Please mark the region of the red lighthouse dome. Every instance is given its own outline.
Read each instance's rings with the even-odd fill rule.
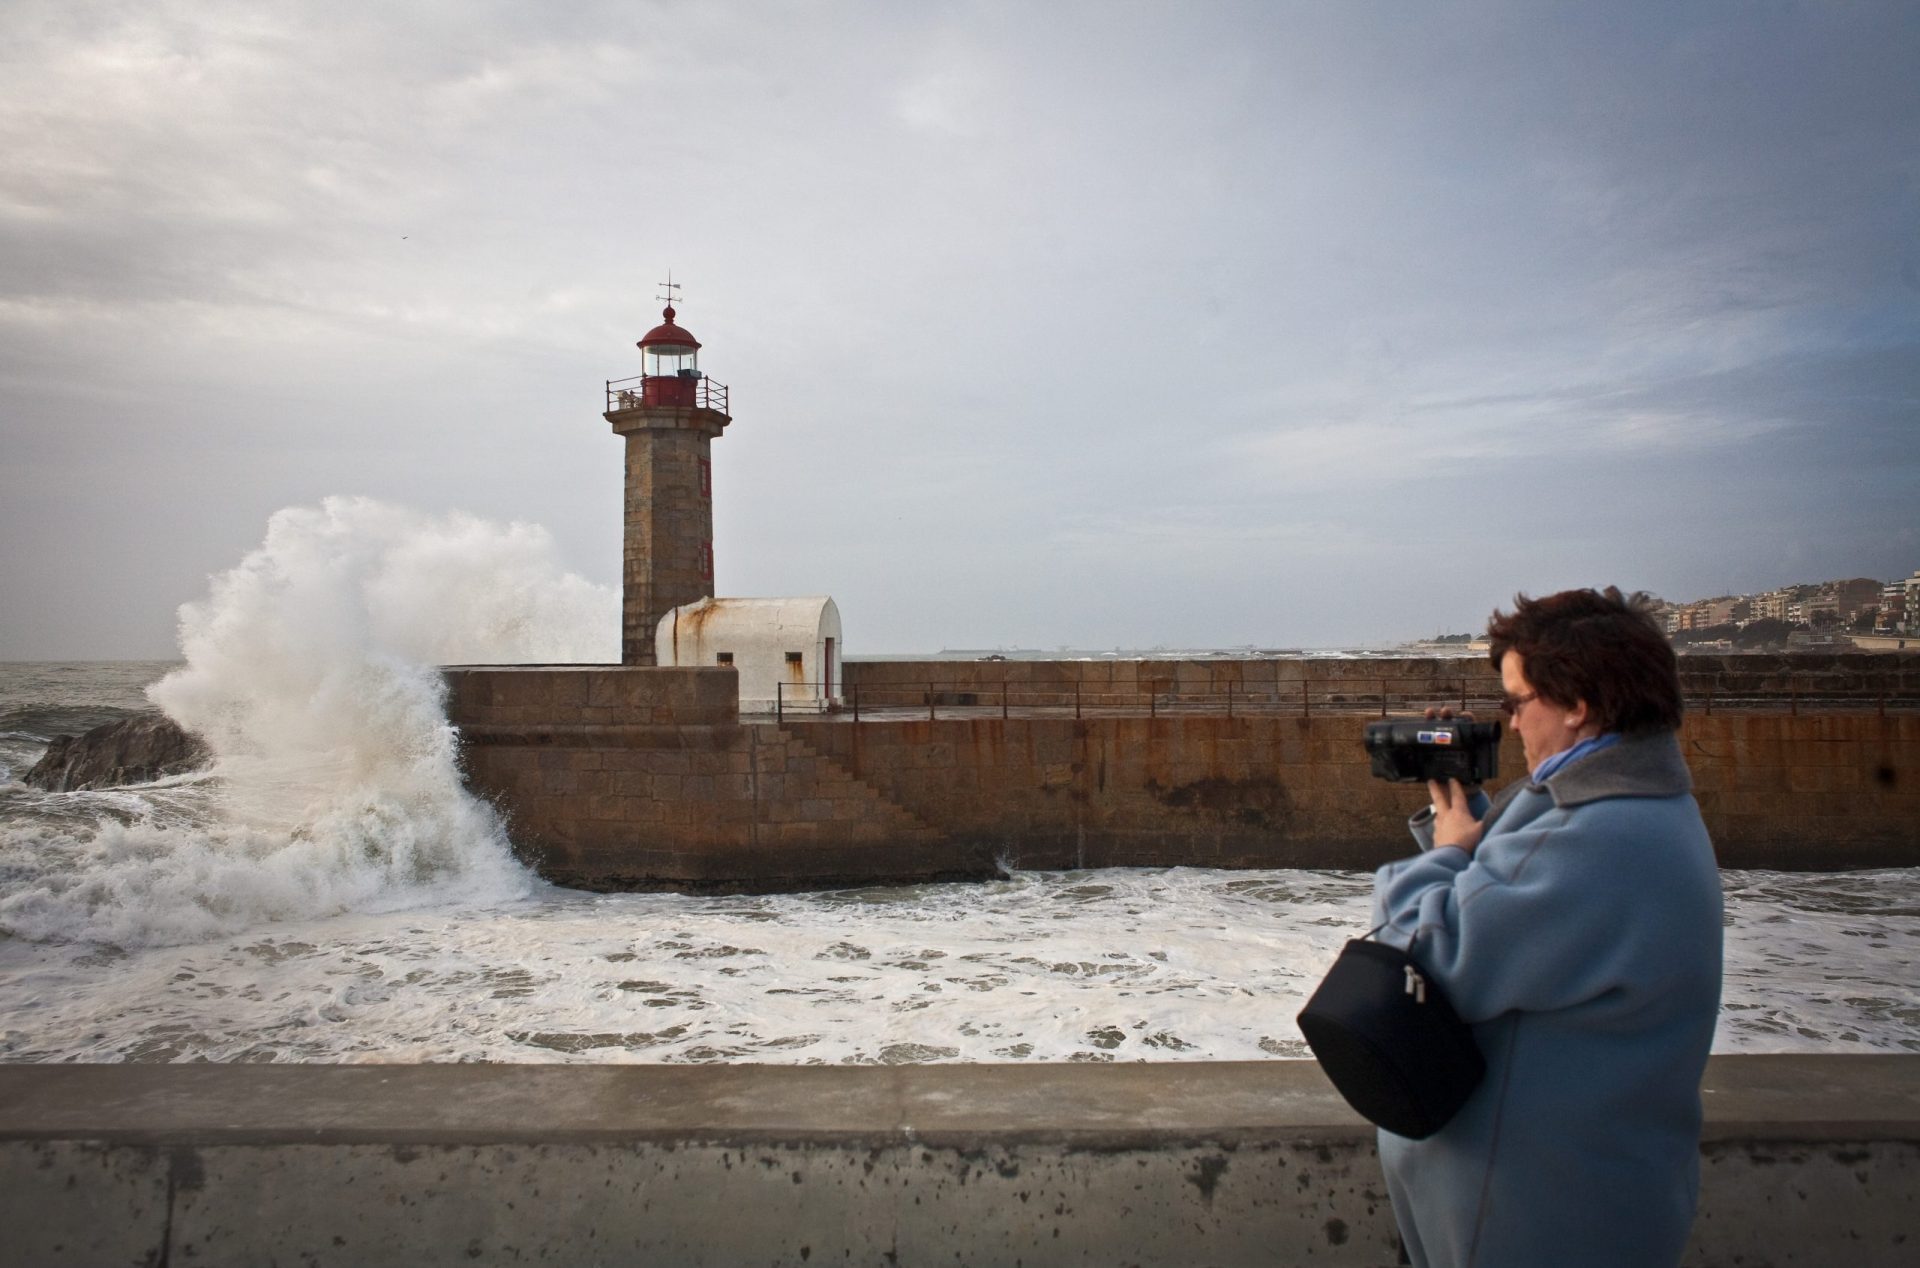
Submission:
[[[692,355],[701,345],[688,330],[675,324],[676,311],[669,305],[663,311],[663,323],[651,330],[639,340],[637,346],[645,353],[653,353],[659,355]],[[655,372],[650,368],[647,373]]]

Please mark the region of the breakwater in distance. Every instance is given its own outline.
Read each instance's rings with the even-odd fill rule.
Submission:
[[[1447,703],[1491,714],[1499,683],[1484,659],[1368,658],[1246,661],[849,662],[841,710],[741,716],[733,670],[570,666],[462,667],[443,671],[469,785],[504,814],[516,845],[554,882],[597,890],[779,891],[988,877],[1006,870],[1133,866],[1369,869],[1406,852],[1405,817],[1425,802],[1424,789],[1372,779],[1359,736],[1367,718]],[[1839,655],[1828,657],[1686,657],[1689,711],[1681,737],[1722,866],[1821,871],[1920,864],[1920,667],[1899,656]],[[1501,780],[1525,776],[1517,743],[1503,744]]]

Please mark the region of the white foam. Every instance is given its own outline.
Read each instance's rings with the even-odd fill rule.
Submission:
[[[542,887],[521,901],[291,920],[200,943],[109,952],[82,945],[0,943],[0,1055],[6,1061],[371,1061],[888,1063],[938,1061],[1210,1061],[1305,1057],[1293,1018],[1344,941],[1367,928],[1371,876],[1357,873],[1176,869],[1014,875],[1002,881],[820,894],[720,897],[580,893]],[[1830,875],[1728,873],[1726,1006],[1714,1047],[1718,1052],[1920,1052],[1920,998],[1913,987],[1920,948],[1920,870]]]
[[[272,516],[263,545],[212,581],[210,597],[180,609],[180,646],[187,664],[148,689],[151,701],[207,742],[215,755],[209,790],[198,804],[101,802],[90,829],[41,822],[0,835],[0,855],[12,877],[0,902],[0,929],[29,938],[105,941],[124,946],[190,942],[268,922],[443,903],[473,904],[522,896],[537,884],[513,858],[497,817],[462,788],[438,663],[617,660],[618,595],[564,571],[546,531],[527,524],[498,525],[463,514],[433,516],[360,498],[328,498],[318,507],[291,507]]]

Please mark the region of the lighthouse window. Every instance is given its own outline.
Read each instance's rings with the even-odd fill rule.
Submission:
[[[730,666],[734,664],[734,654],[729,651],[716,652],[716,664],[723,666]]]
[[[802,652],[786,652],[785,657],[786,663],[790,665],[798,665],[802,663]]]
[[[697,371],[697,359],[695,349],[682,345],[655,345],[644,349],[644,357],[647,373],[651,376],[669,377],[682,376],[695,376]]]

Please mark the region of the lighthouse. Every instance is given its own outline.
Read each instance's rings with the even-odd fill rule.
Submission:
[[[677,321],[670,284],[662,322],[639,340],[643,374],[606,383],[606,417],[615,434],[625,437],[622,665],[656,665],[655,632],[660,619],[673,609],[714,595],[712,488],[710,446],[730,421],[727,387],[706,377],[698,368],[699,341]]]

